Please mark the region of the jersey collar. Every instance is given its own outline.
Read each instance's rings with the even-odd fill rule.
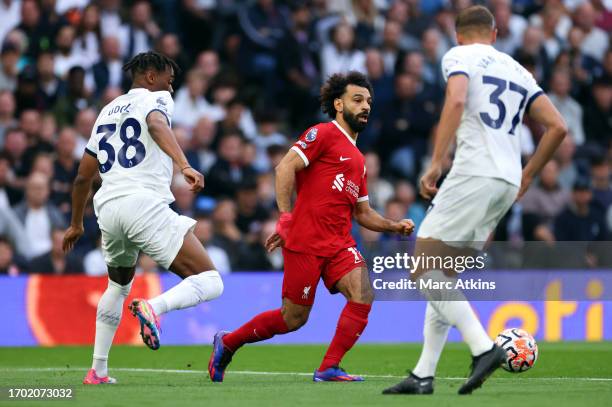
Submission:
[[[342,128],[343,127],[339,125],[336,120],[333,120],[332,122],[347,138],[353,145],[356,145],[356,141]]]
[[[146,92],[150,92],[147,89],[143,88],[133,88],[128,91],[128,94],[141,93]]]

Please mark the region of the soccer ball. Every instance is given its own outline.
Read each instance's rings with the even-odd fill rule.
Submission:
[[[506,360],[501,366],[507,371],[515,373],[523,372],[533,367],[538,357],[538,346],[534,338],[525,330],[517,328],[511,328],[503,331],[496,337],[495,343],[506,351]]]

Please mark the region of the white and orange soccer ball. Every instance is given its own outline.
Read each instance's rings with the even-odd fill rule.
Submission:
[[[506,360],[501,366],[506,370],[515,373],[523,372],[533,367],[537,361],[538,355],[538,346],[534,338],[525,330],[518,328],[510,328],[500,332],[494,342],[506,351]]]

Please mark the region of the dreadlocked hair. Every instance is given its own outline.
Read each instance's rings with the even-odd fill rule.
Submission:
[[[139,53],[123,66],[123,70],[127,72],[130,71],[132,78],[137,74],[143,73],[148,70],[152,69],[158,72],[163,72],[169,68],[172,68],[175,74],[180,71],[180,69],[174,60],[162,54],[152,51]]]
[[[373,97],[373,92],[372,85],[364,74],[356,71],[349,71],[347,74],[337,73],[330,76],[320,90],[320,103],[322,112],[328,115],[330,118],[335,119],[336,115],[336,110],[334,106],[335,99],[340,98],[346,91],[347,85],[352,85],[367,88]]]

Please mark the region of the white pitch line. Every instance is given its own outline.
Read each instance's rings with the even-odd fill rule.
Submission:
[[[118,368],[111,368],[112,371],[143,373],[164,373],[187,374],[204,374],[208,372],[200,370],[164,369],[140,368]],[[0,368],[0,372],[48,372],[87,371],[89,367],[44,367],[38,368],[34,367],[24,368],[5,368]],[[548,381],[571,380],[612,382],[612,378],[580,377],[540,377],[524,379],[507,377],[509,378],[493,378],[489,380],[525,380]],[[300,372],[277,372],[255,371],[235,371],[231,370],[228,374],[243,375],[282,376],[290,375],[291,376],[312,376],[312,373]],[[406,376],[394,375],[381,375],[357,374],[367,378],[403,378]],[[464,380],[467,378],[461,377],[436,377],[436,379],[445,380]]]

